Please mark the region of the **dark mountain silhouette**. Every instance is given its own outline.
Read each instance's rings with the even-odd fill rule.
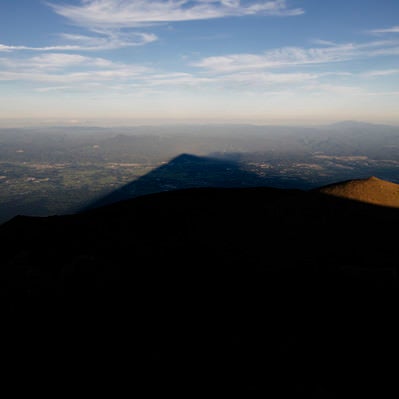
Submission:
[[[117,396],[127,392],[145,397],[174,396],[183,397],[222,396],[288,398],[309,398],[398,397],[395,366],[397,355],[397,271],[399,255],[395,229],[399,220],[399,210],[333,196],[316,190],[307,191],[264,187],[197,187],[151,194],[99,207],[75,215],[41,218],[19,216],[0,226],[1,258],[0,279],[3,309],[3,341],[8,349],[3,355],[3,361],[12,369],[28,362],[29,375],[54,382],[59,389]],[[50,366],[44,378],[36,364],[39,360]]]

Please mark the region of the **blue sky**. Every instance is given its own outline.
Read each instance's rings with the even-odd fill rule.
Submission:
[[[327,123],[346,119],[399,124],[399,0],[200,0],[196,1],[176,0],[0,0],[0,125],[14,119],[42,123],[63,122],[74,124],[105,121],[109,124],[176,121],[274,123]]]

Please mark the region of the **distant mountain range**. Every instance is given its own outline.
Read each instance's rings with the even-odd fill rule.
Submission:
[[[94,207],[73,215],[38,218],[19,216],[0,226],[1,257],[0,280],[4,328],[13,361],[21,354],[50,359],[57,365],[72,361],[74,373],[82,373],[84,386],[96,393],[144,392],[150,397],[169,395],[190,397],[211,396],[323,398],[397,397],[398,390],[394,365],[397,357],[398,268],[399,250],[396,232],[399,220],[398,185],[373,177],[343,182],[309,191],[266,187],[195,187],[150,194]],[[72,378],[71,385],[78,387],[78,381]]]

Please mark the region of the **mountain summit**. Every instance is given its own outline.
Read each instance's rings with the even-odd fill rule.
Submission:
[[[397,184],[371,176],[372,177],[361,179],[355,179],[337,183],[322,187],[317,190],[322,193],[334,196],[382,206],[394,207],[399,208],[399,184]]]

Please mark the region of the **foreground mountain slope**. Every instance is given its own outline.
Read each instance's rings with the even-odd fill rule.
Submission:
[[[396,236],[393,232],[399,221],[399,210],[339,198],[315,191],[263,188],[210,188],[179,190],[144,196],[91,210],[77,215],[43,218],[18,217],[0,227],[0,239],[2,243],[1,292],[6,312],[16,324],[7,321],[6,326],[17,325],[18,345],[13,346],[13,356],[19,345],[24,356],[36,348],[35,354],[64,370],[66,358],[85,376],[80,382],[92,392],[115,394],[128,390],[135,394],[142,390],[150,396],[169,394],[188,397],[208,395],[238,395],[242,397],[358,397],[371,393],[376,397],[398,397],[392,364],[397,354],[397,271],[399,255]],[[70,386],[79,387],[78,380],[73,379]]]
[[[356,179],[329,185],[318,189],[319,192],[339,197],[382,206],[386,206],[399,208],[399,184],[397,184],[380,179],[373,176],[365,179]]]

